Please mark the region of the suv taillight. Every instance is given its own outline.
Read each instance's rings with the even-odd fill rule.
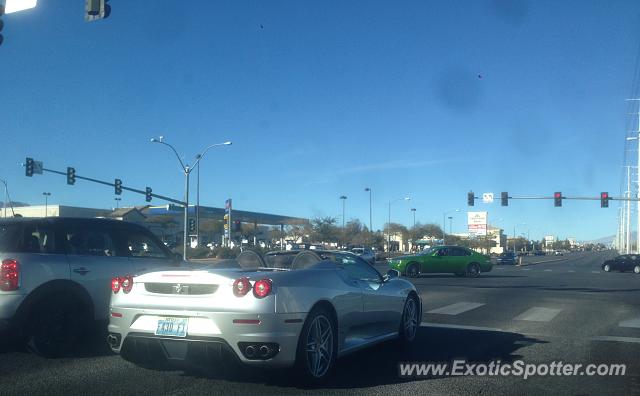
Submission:
[[[113,277],[111,281],[111,289],[114,294],[117,294],[120,290],[122,281],[120,277]]]
[[[17,260],[13,259],[6,259],[1,262],[0,268],[0,290],[5,291],[13,291],[19,289],[19,265]]]

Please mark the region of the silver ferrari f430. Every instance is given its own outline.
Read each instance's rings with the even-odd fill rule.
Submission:
[[[238,256],[232,268],[205,267],[201,269],[160,271],[133,276],[125,274],[112,280],[112,288],[108,342],[112,350],[127,360],[144,366],[154,366],[204,357],[220,361],[233,359],[247,365],[267,367],[295,367],[306,382],[319,382],[330,375],[337,358],[354,351],[389,339],[400,338],[402,342],[410,343],[415,340],[422,313],[421,299],[412,283],[398,277],[398,272],[391,270],[383,276],[371,265],[354,254],[340,251],[302,251],[291,256],[294,260],[273,260],[280,256],[264,256],[248,251]]]

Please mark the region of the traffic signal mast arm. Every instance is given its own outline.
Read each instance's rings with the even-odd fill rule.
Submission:
[[[82,176],[76,174],[75,178],[109,186],[115,188],[115,183],[100,180]],[[169,202],[177,204],[184,206],[185,202],[168,197],[158,194],[152,192],[151,196]],[[133,192],[140,194],[145,195],[147,194],[146,190],[142,190],[129,187],[122,185],[121,188],[128,191]],[[55,170],[49,169],[43,167],[42,169],[43,173],[44,171],[61,175],[67,177],[67,172],[63,172]]]

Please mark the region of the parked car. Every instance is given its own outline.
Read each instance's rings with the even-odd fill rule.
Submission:
[[[512,251],[508,251],[503,253],[498,256],[497,260],[497,264],[502,264],[515,265],[516,263],[516,257]]]
[[[477,277],[482,272],[489,272],[493,268],[489,256],[483,255],[467,248],[455,246],[438,246],[426,250],[416,255],[403,256],[389,259],[388,263],[390,268],[396,270],[409,277],[415,277],[425,273],[453,273],[458,276]]]
[[[563,251],[559,250],[555,250],[557,251],[554,251],[554,255],[557,256],[562,256],[564,255]]]
[[[144,227],[123,221],[99,219],[47,218],[42,219],[21,218],[0,220],[0,329],[12,331],[22,336],[30,350],[45,356],[60,356],[69,352],[94,320],[108,320],[110,293],[109,284],[113,276],[121,274],[136,274],[156,269],[177,266],[180,262],[159,239]]]
[[[305,382],[320,382],[330,375],[339,356],[385,340],[399,338],[406,343],[414,342],[423,307],[416,288],[393,271],[384,276],[363,260],[349,253],[325,252],[334,260],[326,260],[316,251],[302,251],[297,253],[289,268],[270,268],[268,260],[255,252],[245,251],[236,258],[239,268],[220,270],[209,269],[196,271],[184,270],[154,272],[135,277],[116,277],[112,283],[111,310],[108,341],[112,350],[133,363],[161,368],[207,355],[221,362],[238,361],[247,365],[263,367],[295,367]]]
[[[375,264],[376,258],[375,252],[370,248],[364,247],[355,247],[351,249],[351,252],[357,255],[366,261],[373,265]]]
[[[602,265],[602,270],[606,272],[614,271],[632,271],[637,274],[640,274],[640,256],[636,255],[629,254],[627,255],[620,255],[612,259],[605,261]]]

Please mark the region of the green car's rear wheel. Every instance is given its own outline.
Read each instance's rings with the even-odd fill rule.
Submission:
[[[476,263],[470,263],[467,267],[466,272],[466,276],[474,278],[479,276],[481,272],[480,266]]]

